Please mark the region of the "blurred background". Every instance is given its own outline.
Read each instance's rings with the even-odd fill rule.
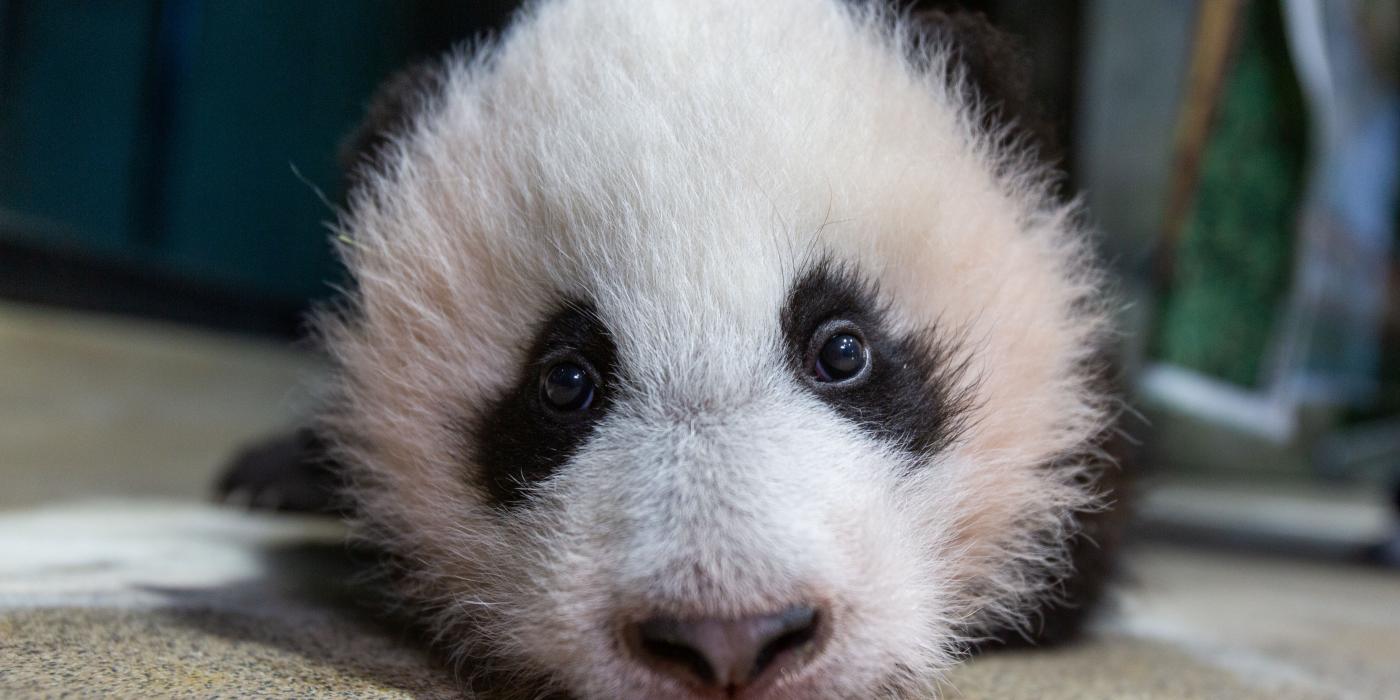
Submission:
[[[1338,565],[1400,563],[1396,520],[1400,488],[1400,4],[1392,0],[971,0],[915,5],[978,10],[1024,42],[1040,102],[1059,127],[1064,165],[1098,227],[1102,252],[1122,281],[1122,353],[1139,449],[1134,538]],[[294,424],[310,410],[323,363],[299,338],[306,309],[334,295],[340,275],[324,229],[341,194],[335,159],[338,142],[354,126],[374,87],[397,67],[504,25],[515,3],[432,0],[128,0],[0,0],[0,508],[21,508],[84,497],[205,498],[219,466],[239,444]]]

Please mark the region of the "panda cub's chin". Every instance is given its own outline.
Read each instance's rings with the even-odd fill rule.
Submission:
[[[1099,500],[1094,456],[1106,428],[1108,399],[1096,386],[1105,314],[1077,213],[1051,195],[1052,176],[1007,128],[1019,99],[983,88],[1016,80],[983,80],[1004,42],[964,16],[907,17],[841,1],[554,0],[530,4],[497,42],[411,69],[388,85],[349,150],[353,188],[337,234],[354,284],[344,309],[321,316],[318,328],[337,365],[336,392],[320,428],[345,469],[357,531],[388,553],[400,594],[473,689],[497,696],[825,698],[927,697],[938,692],[942,673],[981,639],[1014,634],[1073,569],[1075,532]]]

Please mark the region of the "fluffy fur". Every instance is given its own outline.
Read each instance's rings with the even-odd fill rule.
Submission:
[[[1092,388],[1092,364],[1104,326],[1099,285],[1074,208],[1051,197],[1049,176],[1003,132],[988,132],[982,109],[949,62],[950,47],[889,15],[828,0],[556,0],[534,4],[497,43],[441,62],[433,89],[378,148],[340,223],[341,252],[355,279],[347,307],[320,319],[324,338],[339,366],[338,393],[325,423],[340,458],[349,465],[361,532],[397,556],[403,594],[468,676],[488,676],[501,687],[601,698],[677,696],[687,689],[628,660],[617,645],[617,619],[658,610],[679,616],[757,614],[801,597],[830,604],[835,630],[821,657],[772,688],[775,697],[927,696],[972,639],[1019,622],[1063,571],[1076,512],[1093,506],[1084,458],[1105,424],[1104,398]],[[779,318],[793,283],[825,260],[875,283],[894,332],[931,339],[946,390],[963,398],[957,437],[937,451],[912,452],[836,414],[801,385],[787,366]],[[614,342],[624,375],[613,410],[561,469],[533,487],[526,503],[507,512],[492,504],[477,472],[474,426],[520,375],[540,321],[564,299],[589,299]]]

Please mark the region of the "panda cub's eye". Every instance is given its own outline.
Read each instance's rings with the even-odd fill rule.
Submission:
[[[817,381],[825,383],[839,383],[849,381],[861,375],[869,363],[869,353],[863,340],[853,330],[844,328],[818,335],[826,337],[816,349],[812,370]]]
[[[593,378],[585,368],[574,362],[564,361],[553,365],[543,374],[541,382],[541,397],[545,404],[555,410],[568,413],[580,412],[588,409],[593,402],[595,393],[595,384]]]

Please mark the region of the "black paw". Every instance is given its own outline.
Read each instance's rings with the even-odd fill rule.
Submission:
[[[338,465],[328,457],[325,445],[312,430],[303,429],[247,446],[234,456],[224,468],[216,487],[216,499],[223,502],[245,504],[254,509],[344,515],[348,511],[340,496],[343,475]]]

